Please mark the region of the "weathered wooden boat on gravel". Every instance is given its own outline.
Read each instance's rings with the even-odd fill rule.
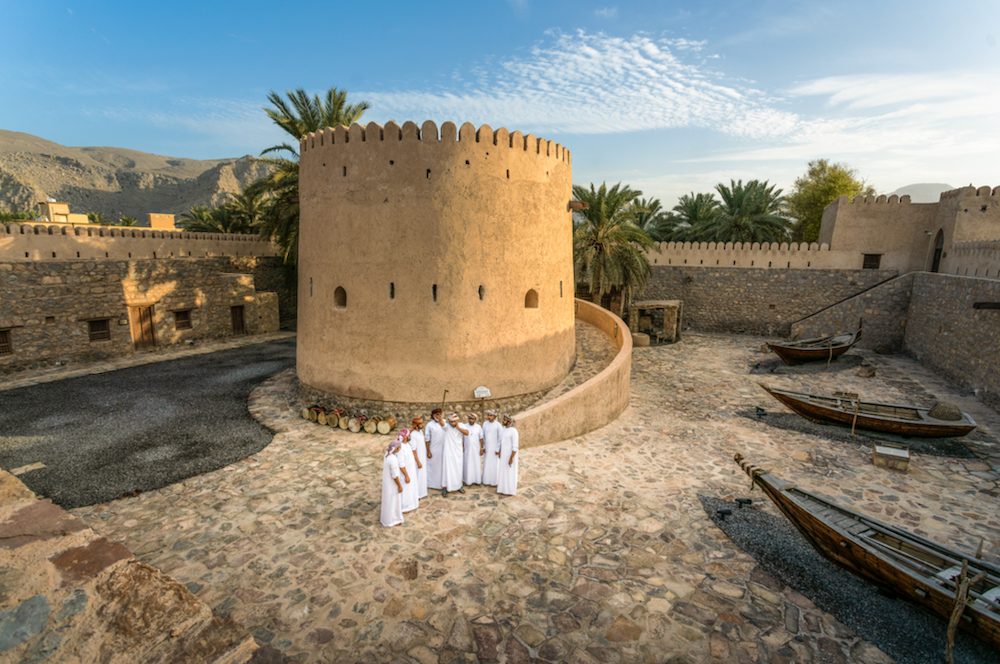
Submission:
[[[768,342],[767,346],[780,357],[785,364],[792,365],[814,361],[825,361],[829,362],[839,357],[849,350],[862,336],[863,323],[859,321],[859,326],[855,332],[787,342]]]
[[[733,458],[802,534],[822,555],[860,576],[931,610],[947,620],[958,610],[960,627],[1000,649],[1000,567],[981,559],[981,553],[974,556],[953,550],[872,518],[865,516],[801,489],[745,461],[741,454]],[[958,586],[966,584],[967,589],[964,595]]]
[[[832,397],[779,389],[759,383],[761,387],[779,401],[801,416],[816,422],[826,422],[905,436],[922,437],[961,437],[975,430],[976,424],[971,416],[957,409],[938,407],[927,409],[912,406],[862,401],[858,395],[853,393],[835,393]]]

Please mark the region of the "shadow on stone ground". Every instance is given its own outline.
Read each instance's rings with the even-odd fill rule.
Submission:
[[[901,664],[939,664],[943,661],[946,641],[946,622],[918,606],[894,597],[827,560],[813,548],[786,519],[753,506],[741,509],[734,503],[700,494],[699,498],[710,519],[737,545],[753,557],[763,569],[804,595]],[[996,663],[996,654],[988,644],[961,632],[956,639],[954,661],[961,664]],[[723,519],[716,512],[721,508],[731,509],[732,514]],[[767,500],[759,493],[755,493],[754,500]]]
[[[833,373],[851,370],[856,370],[865,362],[864,358],[858,355],[848,353],[829,363],[821,361],[792,365],[787,365],[778,358],[772,355],[766,358],[754,361],[750,366],[749,373],[760,375],[808,375],[820,373]]]
[[[985,443],[995,442],[993,438],[984,433],[975,431],[963,439],[947,438],[930,439],[906,437],[859,430],[852,436],[849,428],[815,423],[794,413],[764,411],[763,415],[756,410],[739,410],[736,414],[742,417],[759,421],[776,428],[810,434],[840,443],[846,443],[861,447],[870,448],[876,444],[885,443],[907,447],[911,452],[933,456],[961,458],[974,458],[978,456],[966,445],[966,440]]]

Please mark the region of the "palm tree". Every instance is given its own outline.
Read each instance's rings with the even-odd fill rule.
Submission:
[[[690,233],[696,240],[722,242],[777,242],[788,241],[792,222],[783,215],[783,202],[782,191],[766,181],[752,180],[745,183],[731,180],[730,185],[720,184],[716,186],[721,202],[717,216],[692,227]]]
[[[710,226],[714,223],[719,211],[719,202],[712,193],[697,193],[691,192],[680,197],[677,204],[673,207],[670,217],[670,239],[676,241],[699,241],[702,239],[695,236],[692,229]]]
[[[266,160],[272,167],[272,173],[258,184],[269,198],[260,221],[260,233],[276,242],[281,248],[285,262],[295,264],[297,257],[297,247],[299,214],[298,191],[298,153],[293,144],[285,142],[265,149],[261,154],[286,153],[284,157],[270,158]],[[347,92],[331,87],[323,98],[318,95],[310,96],[304,89],[286,92],[287,100],[274,91],[269,93],[268,100],[273,107],[263,109],[271,120],[297,141],[309,133],[328,127],[352,124],[359,121],[370,105],[366,102],[347,104]]]
[[[108,222],[106,222],[102,213],[100,212],[91,212],[87,213],[88,223],[103,225],[107,225]]]
[[[578,282],[587,284],[594,300],[609,308],[613,299],[618,300],[620,314],[624,312],[628,302],[636,292],[644,286],[650,274],[650,266],[643,250],[653,247],[653,241],[635,222],[635,202],[642,193],[619,183],[610,188],[604,183],[596,190],[592,183],[589,187],[573,186],[574,197],[588,206],[580,212],[574,231],[574,261]]]
[[[127,216],[123,215],[118,219],[117,225],[121,226],[132,227],[138,225],[138,219],[133,216]]]
[[[668,239],[672,226],[671,220],[667,212],[662,209],[661,201],[656,198],[637,198],[634,203],[634,223],[649,235],[651,239],[658,242]]]
[[[225,206],[235,223],[249,230],[256,230],[260,225],[261,220],[266,211],[267,205],[266,192],[259,181],[248,186],[240,194],[231,194]]]
[[[250,232],[252,229],[245,220],[236,215],[228,206],[213,208],[206,206],[195,206],[188,211],[180,215],[179,224],[183,229],[193,232],[220,233],[237,234]]]

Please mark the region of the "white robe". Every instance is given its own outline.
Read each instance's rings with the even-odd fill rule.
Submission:
[[[449,491],[456,491],[463,488],[463,435],[459,429],[446,423],[444,430],[444,456],[443,480],[444,488]]]
[[[500,436],[502,429],[500,422],[486,420],[482,426],[485,450],[484,461],[483,476],[482,483],[487,485],[496,486],[498,479],[498,459],[496,455],[500,447]]]
[[[401,508],[404,513],[412,511],[418,508],[419,504],[418,486],[416,461],[414,457],[413,449],[410,442],[403,442],[399,451],[400,463],[401,468],[405,469],[410,481],[406,482],[406,478],[402,478],[403,488],[403,492],[401,495]]]
[[[427,424],[426,430],[427,440],[429,442],[430,456],[427,463],[427,486],[432,489],[440,489],[444,487],[443,479],[444,457],[444,432],[442,427],[437,421],[433,420]]]
[[[464,436],[463,482],[468,485],[477,484],[482,484],[482,458],[480,454],[481,447],[481,443],[483,436],[482,427],[477,423],[465,425],[470,434]]]
[[[382,492],[380,521],[382,525],[387,527],[397,525],[403,522],[403,516],[401,504],[401,495],[393,479],[398,479],[402,482],[398,458],[396,454],[389,454],[385,456],[383,467]]]
[[[509,464],[511,452],[519,450],[519,433],[515,427],[504,427],[500,439],[500,451],[498,479],[498,494],[516,495],[517,491],[518,477],[519,453],[514,459],[513,463]]]
[[[423,432],[419,430],[415,430],[410,433],[410,442],[414,447],[416,451],[422,467],[417,469],[417,475],[418,499],[428,497],[428,492],[427,453],[426,444]]]

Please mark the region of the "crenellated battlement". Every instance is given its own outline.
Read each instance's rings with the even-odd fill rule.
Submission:
[[[683,242],[662,242],[657,245],[660,252],[684,251],[727,251],[782,252],[829,251],[830,247],[825,243],[821,244],[817,243],[761,243],[757,242],[749,243]]]
[[[30,222],[14,222],[0,224],[0,235],[34,235],[67,236],[102,238],[124,238],[147,239],[205,240],[235,242],[262,242],[261,238],[254,234],[237,234],[203,233],[180,231],[162,231],[122,226],[85,226],[60,223]]]
[[[840,198],[840,200],[853,205],[879,205],[883,204],[890,205],[907,205],[911,203],[911,197],[908,195],[899,196],[894,194],[888,196],[883,194],[876,196],[857,196],[852,199],[846,196]]]
[[[391,121],[383,125],[373,122],[363,125],[357,124],[327,128],[306,135],[300,142],[300,154],[331,147],[347,147],[351,149],[365,143],[411,143],[418,142],[423,144],[472,145],[486,143],[571,164],[571,151],[558,143],[530,134],[526,135],[518,131],[511,132],[504,128],[493,129],[488,123],[477,128],[473,124],[466,122],[459,127],[449,121],[443,123],[439,129],[435,122],[428,120],[419,126],[411,121],[404,122],[401,126]]]
[[[135,259],[228,256],[276,256],[276,248],[269,240],[250,234],[225,234],[154,230],[146,228],[72,225],[56,223],[16,222],[0,224],[0,261],[31,261],[89,259]]]

